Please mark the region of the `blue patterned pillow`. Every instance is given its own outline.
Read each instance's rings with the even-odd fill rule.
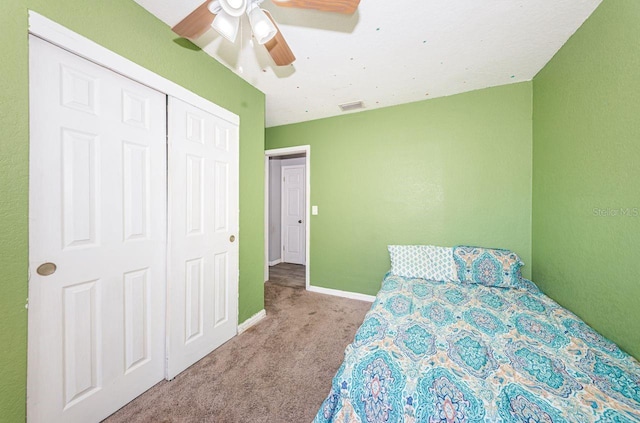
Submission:
[[[532,294],[537,295],[542,295],[542,291],[535,284],[535,283],[530,280],[521,277],[519,283],[520,288],[527,291]]]
[[[399,276],[411,278],[424,278],[426,271],[426,255],[424,249],[419,245],[389,245],[388,249],[391,261],[391,273]]]
[[[520,259],[516,253],[508,250],[466,246],[458,246],[453,248],[453,257],[455,262],[458,278],[461,282],[475,283],[487,286],[519,288],[522,286],[520,269],[524,264]]]

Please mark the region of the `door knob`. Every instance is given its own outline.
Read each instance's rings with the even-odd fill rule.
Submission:
[[[302,223],[302,220],[298,220],[298,223]]]
[[[231,235],[229,239],[231,241],[229,242],[234,242],[235,240],[235,236],[233,235]]]
[[[36,270],[39,275],[44,276],[48,276],[52,274],[57,270],[57,266],[53,263],[49,262],[48,262],[41,264]]]

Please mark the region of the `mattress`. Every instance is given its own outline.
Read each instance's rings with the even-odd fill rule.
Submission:
[[[529,281],[520,288],[501,288],[470,284],[409,279],[387,274],[376,298],[353,342],[346,348],[344,361],[333,379],[330,391],[313,422],[602,422],[640,422],[640,363],[587,325],[575,315],[546,296]]]

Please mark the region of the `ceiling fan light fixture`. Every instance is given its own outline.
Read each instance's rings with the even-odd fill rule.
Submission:
[[[252,30],[255,37],[259,44],[264,44],[271,40],[276,35],[278,31],[274,24],[266,15],[262,9],[261,9],[254,3],[248,12],[248,15]]]
[[[220,4],[221,8],[229,15],[233,17],[240,17],[246,11],[247,7],[247,0],[217,0]]]
[[[211,25],[216,31],[226,39],[233,43],[234,43],[237,37],[240,22],[239,18],[228,15],[223,9],[216,16]]]
[[[210,2],[209,2],[207,6],[208,10],[214,15],[215,15],[219,14],[222,9],[219,1],[218,0],[214,0]]]

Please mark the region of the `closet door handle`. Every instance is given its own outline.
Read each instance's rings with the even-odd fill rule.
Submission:
[[[57,269],[57,265],[56,267],[55,263],[48,262],[42,264],[38,267],[36,271],[39,275],[44,276],[48,276],[54,274]]]
[[[232,244],[235,240],[235,236],[233,235],[231,235],[229,239],[231,243],[232,241]]]

